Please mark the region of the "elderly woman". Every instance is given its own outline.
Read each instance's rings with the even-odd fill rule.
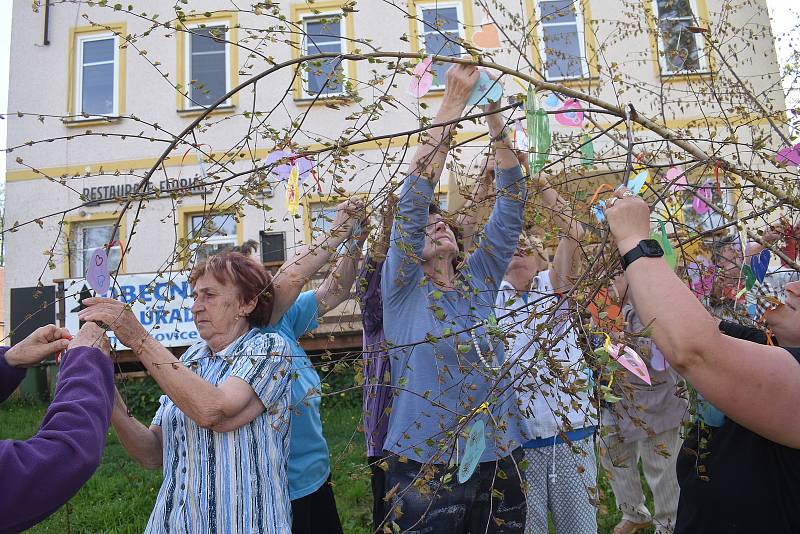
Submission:
[[[130,416],[118,392],[111,422],[128,454],[146,468],[163,467],[164,479],[145,532],[189,531],[194,532],[288,532],[292,529],[286,470],[288,452],[290,363],[285,355],[286,345],[279,335],[260,332],[270,321],[273,293],[270,277],[259,263],[240,254],[231,252],[217,255],[196,266],[190,276],[194,300],[192,311],[202,341],[189,348],[179,360],[151,337],[124,304],[112,299],[94,298],[83,300],[86,305],[79,318],[111,326],[120,341],[131,348],[165,393],[149,429]]]
[[[714,319],[659,256],[659,246],[649,239],[649,205],[622,188],[610,202],[605,214],[620,253],[636,311],[643,324],[652,324],[653,341],[676,371],[690,382],[695,389],[727,415],[723,425],[700,436],[696,427],[688,436],[678,461],[677,472],[681,489],[675,533],[715,532],[738,533],[764,532],[777,533],[800,533],[800,485],[800,380],[800,349],[767,345],[767,338],[741,326]],[[788,284],[786,303],[766,315],[768,324],[784,347],[800,347],[800,284]]]
[[[521,229],[525,186],[519,164],[506,139],[503,119],[498,113],[487,116],[491,136],[496,142],[498,198],[479,245],[462,268],[458,269],[459,246],[454,232],[433,203],[434,190],[446,161],[450,138],[480,73],[474,67],[457,65],[448,70],[444,100],[432,127],[424,136],[399,195],[398,211],[382,273],[383,325],[388,346],[394,396],[384,450],[388,453],[385,485],[392,528],[422,532],[521,532],[525,516],[525,501],[517,462],[522,460],[519,414],[506,375],[495,367],[503,359],[501,342],[490,339],[487,324],[502,277],[513,253]],[[467,450],[465,436],[474,429],[472,442],[486,447]],[[472,470],[463,460],[474,455]]]

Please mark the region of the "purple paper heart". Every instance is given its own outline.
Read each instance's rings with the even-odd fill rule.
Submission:
[[[89,260],[89,264],[86,270],[85,277],[87,282],[97,295],[103,295],[109,290],[110,284],[110,279],[108,267],[108,260],[105,248],[101,247],[92,251]]]
[[[750,262],[750,266],[753,273],[759,283],[763,283],[765,277],[768,270],[771,257],[771,254],[769,250],[764,250],[758,255],[752,256]]]
[[[776,161],[780,164],[787,166],[800,166],[800,143],[799,143],[790,148],[788,147],[781,148],[776,155]]]

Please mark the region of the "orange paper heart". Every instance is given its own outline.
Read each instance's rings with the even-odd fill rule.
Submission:
[[[499,48],[500,46],[499,33],[495,23],[486,23],[482,25],[480,30],[474,34],[473,41],[476,46],[486,49]]]

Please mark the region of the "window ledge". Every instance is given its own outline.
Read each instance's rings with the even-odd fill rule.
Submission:
[[[600,81],[600,78],[596,76],[587,76],[589,77],[574,78],[555,80],[544,80],[549,83],[558,85],[562,85],[566,87],[581,87],[593,85],[599,85]]]
[[[301,107],[310,107],[316,105],[338,104],[349,105],[354,103],[354,99],[352,97],[342,94],[343,95],[320,96],[316,98],[310,97],[294,98],[293,101],[296,106]]]
[[[688,72],[661,73],[661,79],[662,83],[678,83],[696,81],[707,80],[712,76],[712,72],[709,68],[705,70]]]
[[[62,119],[62,123],[67,127],[72,128],[79,128],[93,126],[97,126],[117,124],[121,122],[122,117],[114,116],[105,117],[95,116],[88,117],[74,117],[66,119]]]
[[[180,115],[178,116],[187,117],[198,116],[206,111],[206,108],[187,108],[185,109],[179,109],[175,111]],[[221,105],[213,109],[208,115],[223,114],[231,114],[236,110],[236,106],[233,104],[228,104],[224,105]]]

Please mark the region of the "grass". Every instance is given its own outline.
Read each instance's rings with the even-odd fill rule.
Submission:
[[[145,471],[128,457],[113,432],[109,432],[107,444],[101,464],[94,476],[69,503],[48,519],[29,531],[33,533],[139,533],[143,531],[161,483],[161,471]],[[330,450],[335,495],[344,530],[347,534],[369,534],[371,521],[371,494],[363,434],[357,431],[360,423],[360,409],[352,398],[346,401],[323,406],[323,426]],[[35,433],[45,410],[45,405],[11,401],[0,405],[0,439],[25,439]],[[617,510],[610,487],[605,477],[601,473],[599,481],[601,505],[598,515],[599,534],[611,533],[621,514]],[[147,421],[150,414],[137,414],[141,420]],[[648,492],[648,506],[652,509],[652,501]]]

